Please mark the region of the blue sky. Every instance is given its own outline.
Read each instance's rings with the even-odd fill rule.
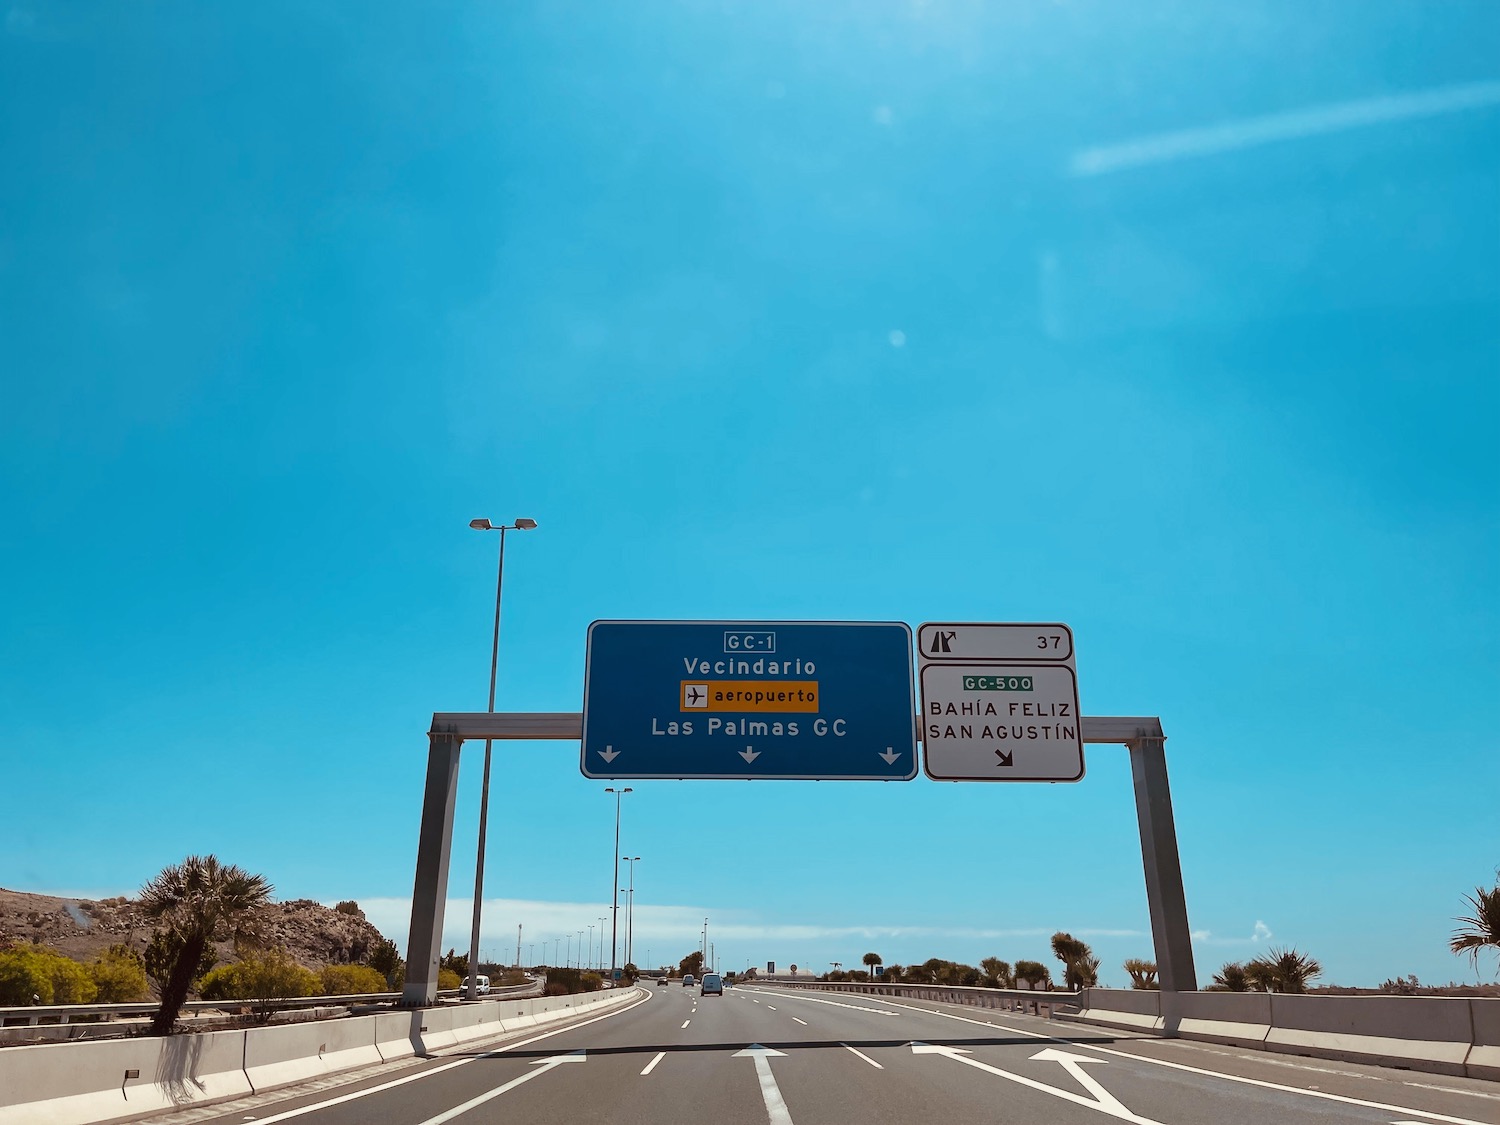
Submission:
[[[1163,717],[1200,975],[1276,943],[1296,944],[1340,983],[1473,978],[1445,946],[1462,898],[1500,866],[1500,456],[1500,12],[1491,3],[1157,4],[792,3],[115,5],[11,2],[0,15],[0,574],[9,592],[0,648],[0,745],[6,776],[0,886],[48,892],[129,893],[163,865],[205,850],[267,874],[283,897],[355,898],[403,942],[430,713],[484,706],[495,544],[465,526],[473,516],[538,519],[508,550],[499,709],[578,710],[587,623],[598,618],[1066,621],[1075,630],[1083,711]],[[1089,938],[1113,984],[1151,945],[1125,750],[1093,747],[1080,785],[639,782],[625,803],[623,850],[638,855],[637,953],[674,960],[695,947],[704,915],[724,963],[1036,957],[1059,927]],[[610,891],[613,800],[579,774],[574,743],[512,743],[497,754],[485,950],[578,931],[601,916]],[[479,783],[471,746],[461,781],[448,929],[464,945]]]

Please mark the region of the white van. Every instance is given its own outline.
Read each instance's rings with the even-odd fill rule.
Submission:
[[[488,976],[483,974],[477,976],[477,980],[476,995],[487,995],[491,989],[490,980]],[[465,978],[462,988],[466,995],[470,983],[469,978]]]

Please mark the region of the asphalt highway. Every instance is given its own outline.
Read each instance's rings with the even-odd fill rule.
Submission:
[[[544,1125],[969,1125],[1104,1125],[1111,1120],[1161,1125],[1500,1125],[1500,1083],[1145,1037],[1024,1016],[918,1001],[885,1001],[861,995],[743,986],[705,997],[675,984],[637,989],[639,1002],[574,1024],[322,1083],[162,1117],[162,1122],[274,1125],[436,1125],[505,1122]]]

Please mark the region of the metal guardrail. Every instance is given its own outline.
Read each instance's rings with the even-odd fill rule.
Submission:
[[[876,996],[885,995],[986,1008],[993,1008],[1034,1013],[1050,1019],[1056,1009],[1079,1009],[1082,993],[1076,992],[910,984],[882,984],[855,982],[836,982],[786,981],[756,978],[745,984],[762,983],[785,987],[859,993]]]
[[[52,1005],[0,1007],[0,1027],[42,1026],[75,1023],[110,1022],[118,1018],[155,1015],[160,1003],[148,1001],[110,1004]],[[231,1013],[250,1008],[275,1011],[330,1007],[344,1007],[398,1003],[402,998],[402,992],[260,999],[187,1001],[182,1008],[183,1013],[225,1012]],[[493,988],[482,999],[518,998],[540,991],[544,982],[534,981],[528,984]],[[439,998],[445,1000],[461,1000],[464,989],[440,991]]]

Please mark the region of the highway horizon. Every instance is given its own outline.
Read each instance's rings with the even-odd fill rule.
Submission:
[[[551,1030],[219,1104],[154,1116],[165,1125],[299,1122],[308,1125],[439,1125],[504,1121],[557,1125],[713,1122],[717,1125],[921,1125],[938,1121],[1062,1125],[1121,1120],[1147,1125],[1422,1125],[1497,1125],[1500,1121],[1500,1083],[1159,1038],[1017,1014],[931,1002],[743,985],[706,997],[674,980],[668,987],[638,986],[634,1003]]]

